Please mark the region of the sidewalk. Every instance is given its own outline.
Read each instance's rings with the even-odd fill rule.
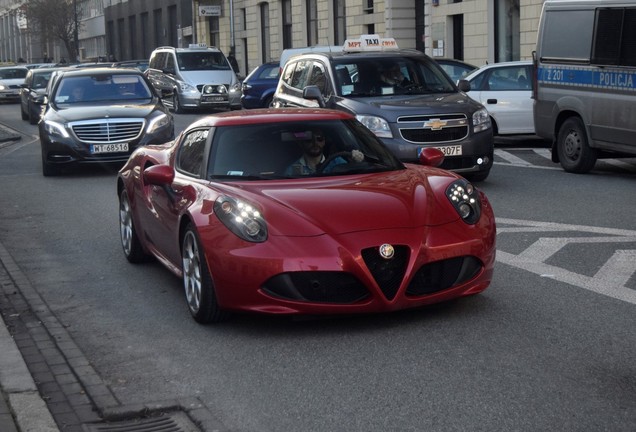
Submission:
[[[38,390],[36,385],[16,344],[9,332],[4,319],[0,316],[0,431],[7,432],[55,432],[59,430]],[[5,147],[21,139],[21,135],[0,125],[0,148]],[[13,283],[0,261],[0,282],[4,288]]]

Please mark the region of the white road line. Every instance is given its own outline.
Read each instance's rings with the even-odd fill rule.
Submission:
[[[626,285],[634,273],[636,273],[636,250],[617,250],[614,254],[603,266],[596,274],[593,278],[624,286]]]

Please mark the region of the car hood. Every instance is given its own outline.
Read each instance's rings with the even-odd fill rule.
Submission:
[[[194,86],[202,84],[227,84],[231,85],[235,83],[234,73],[230,70],[205,70],[201,71],[193,71],[181,72],[181,76],[186,82]]]
[[[95,105],[83,104],[63,105],[59,106],[55,114],[68,122],[98,118],[144,118],[157,107],[153,103],[141,105]]]
[[[445,224],[458,219],[458,215],[444,195],[447,185],[456,178],[445,171],[436,169],[415,167],[409,169],[370,175],[341,176],[322,179],[291,181],[282,187],[278,181],[268,182],[242,183],[239,194],[259,207],[268,224],[270,235],[301,236],[315,236],[327,233],[331,235],[372,230],[410,228]]]
[[[460,112],[470,114],[482,106],[473,100],[465,94],[461,92],[454,93],[435,93],[420,95],[388,95],[372,97],[343,98],[336,103],[348,111],[360,114],[369,114],[378,115],[387,118],[393,118],[407,114],[413,114],[415,108],[418,115],[437,114],[441,114],[445,112],[454,113]]]

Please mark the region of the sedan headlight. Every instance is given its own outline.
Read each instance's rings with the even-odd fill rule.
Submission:
[[[388,122],[384,119],[380,117],[375,116],[363,115],[357,115],[356,118],[365,126],[379,138],[393,138]]]
[[[477,110],[473,115],[473,124],[474,132],[479,132],[484,131],[491,128],[491,124],[490,117],[487,110],[484,108]]]
[[[474,224],[479,220],[481,212],[481,203],[478,191],[466,179],[458,179],[448,186],[446,190],[446,195],[449,200],[460,216],[467,224]]]
[[[240,238],[249,242],[264,242],[267,238],[268,234],[266,224],[259,211],[252,205],[243,201],[227,196],[220,196],[216,201],[214,205],[214,212],[221,222],[231,231]]]
[[[49,120],[44,122],[44,127],[47,133],[51,135],[56,135],[60,136],[64,138],[69,138],[69,134],[63,124]]]
[[[160,129],[170,124],[170,120],[169,116],[164,113],[160,113],[162,114],[156,116],[148,122],[147,133],[152,133],[159,129]]]

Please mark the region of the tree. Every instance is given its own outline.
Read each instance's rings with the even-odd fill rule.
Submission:
[[[27,24],[30,30],[41,33],[44,38],[58,38],[65,46],[70,60],[73,61],[78,58],[79,50],[77,36],[81,27],[81,23],[78,18],[80,12],[78,9],[77,0],[24,0],[20,8],[21,12],[27,20]]]

